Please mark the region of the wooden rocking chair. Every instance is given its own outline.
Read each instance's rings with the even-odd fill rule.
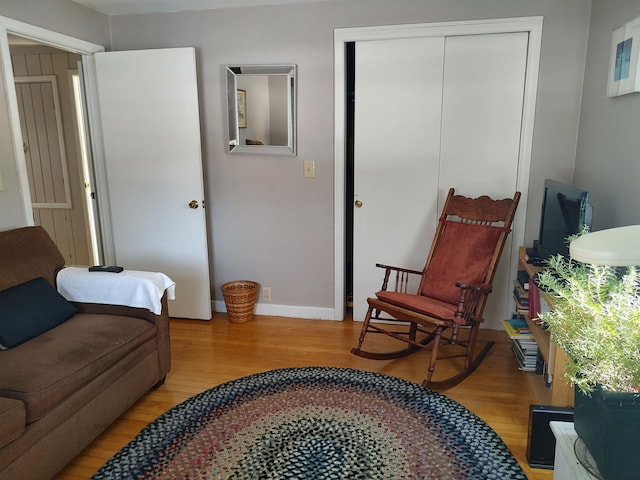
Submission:
[[[455,194],[450,188],[424,269],[420,271],[378,264],[385,272],[382,288],[374,298],[368,298],[369,308],[363,324],[357,347],[351,350],[352,354],[371,359],[397,359],[423,349],[431,349],[428,377],[421,383],[428,388],[449,388],[459,383],[474,371],[492,347],[494,342],[488,342],[475,358],[474,350],[480,324],[484,321],[483,312],[501,253],[510,230],[521,192],[516,192],[513,198],[494,200],[485,195],[474,199]],[[363,350],[362,346],[367,333],[382,333],[407,343],[407,348],[391,352],[379,353]],[[445,380],[432,381],[437,359],[464,357],[462,370]],[[411,275],[421,275],[420,285],[416,294],[406,292]],[[397,322],[409,322],[408,329],[397,331],[389,330],[397,327]],[[454,351],[439,356],[441,345],[450,345]],[[382,320],[386,323],[372,323],[372,319]],[[382,311],[393,318],[380,317]],[[468,335],[459,335],[462,328]]]

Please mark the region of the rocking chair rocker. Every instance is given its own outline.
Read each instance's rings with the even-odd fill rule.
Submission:
[[[474,371],[495,343],[489,341],[475,358],[474,352],[480,324],[484,321],[483,312],[501,253],[510,230],[521,192],[516,192],[513,198],[498,200],[483,196],[474,199],[455,194],[452,187],[448,193],[424,270],[420,271],[377,264],[376,266],[385,269],[382,289],[375,294],[375,298],[368,298],[368,311],[363,324],[357,347],[350,350],[354,354],[365,358],[382,360],[400,358],[423,349],[431,350],[428,375],[421,385],[435,389],[448,388],[458,384]],[[380,353],[362,350],[367,333],[381,333],[407,343],[407,347],[396,351]],[[464,357],[463,367],[459,372],[443,380],[432,380],[437,359]],[[417,294],[407,293],[409,281],[413,275],[421,276]],[[399,321],[409,328],[395,332],[388,328],[397,328]],[[441,345],[454,350],[439,356]],[[393,318],[381,317],[382,311]],[[386,322],[372,324],[372,319]],[[391,273],[393,290],[389,290]],[[459,334],[466,329],[466,335]]]

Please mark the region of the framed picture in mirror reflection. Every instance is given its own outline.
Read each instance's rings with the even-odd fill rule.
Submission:
[[[247,118],[246,95],[246,90],[242,89],[237,89],[237,95],[238,117],[238,128],[247,128]]]

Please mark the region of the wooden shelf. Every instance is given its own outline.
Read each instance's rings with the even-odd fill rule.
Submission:
[[[573,387],[564,376],[564,366],[568,359],[565,352],[561,349],[555,346],[551,341],[549,332],[544,329],[525,315],[529,327],[538,345],[538,348],[546,364],[548,370],[551,374],[552,381],[551,386],[551,405],[556,406],[573,406],[574,398],[574,394]],[[526,247],[522,246],[519,251],[519,269],[527,271],[531,279],[544,268],[527,263],[526,258]],[[552,300],[548,295],[541,293],[552,309],[553,306]],[[543,383],[547,380],[540,376],[540,382]]]

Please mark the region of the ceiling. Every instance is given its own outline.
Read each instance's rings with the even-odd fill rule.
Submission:
[[[257,6],[268,5],[275,5],[314,2],[320,0],[73,0],[75,2],[108,15],[141,14],[145,13],[187,11]]]

